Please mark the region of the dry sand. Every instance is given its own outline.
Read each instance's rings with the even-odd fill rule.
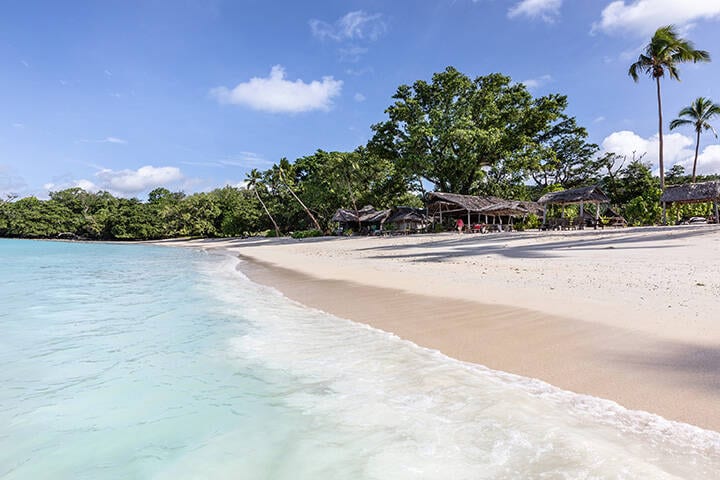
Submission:
[[[614,400],[627,408],[644,410],[710,429],[720,429],[720,227],[699,226],[542,233],[536,232],[471,235],[446,234],[410,237],[196,241],[187,244],[204,248],[225,248],[247,260],[242,268],[253,280],[272,286],[301,303],[380,328],[453,357],[517,374],[541,379],[561,388]]]

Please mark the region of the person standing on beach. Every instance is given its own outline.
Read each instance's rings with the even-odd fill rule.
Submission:
[[[464,222],[462,218],[458,218],[456,222],[456,226],[458,230],[459,233],[462,234],[462,231],[464,227]]]

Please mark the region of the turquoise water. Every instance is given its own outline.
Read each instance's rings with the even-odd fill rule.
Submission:
[[[236,271],[237,259],[193,250],[136,245],[86,244],[0,240],[0,479],[332,479],[717,478],[720,471],[720,434],[622,409],[611,402],[564,392],[536,381],[459,362],[379,331],[302,307],[271,290],[253,284]]]

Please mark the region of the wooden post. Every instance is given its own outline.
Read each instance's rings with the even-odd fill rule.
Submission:
[[[442,217],[442,202],[440,202],[439,205],[439,215],[440,221],[441,227],[443,222]]]
[[[547,205],[546,203],[543,208],[542,225],[544,226],[546,223]]]
[[[719,209],[718,202],[716,199],[713,203],[714,205],[714,209],[715,223],[720,224]]]
[[[584,201],[580,203],[579,215],[580,219],[578,223],[578,225],[579,229],[584,229],[585,222],[584,221]]]
[[[666,202],[662,202],[662,225],[667,225],[666,208]]]

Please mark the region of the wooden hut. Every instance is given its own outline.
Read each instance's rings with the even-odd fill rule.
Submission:
[[[384,222],[385,225],[392,225],[395,230],[399,232],[417,232],[426,228],[429,222],[427,215],[425,213],[424,209],[404,206],[400,206],[393,209],[390,215]]]
[[[390,210],[376,210],[372,205],[368,205],[356,211],[348,209],[338,209],[331,219],[331,221],[338,222],[343,229],[353,228],[357,229],[361,232],[366,232],[374,228],[381,229],[383,224],[389,216],[391,212]]]
[[[444,218],[462,218],[470,225],[474,215],[479,223],[483,208],[505,201],[496,197],[487,197],[456,194],[440,192],[428,192],[425,197],[428,214],[433,220],[438,217],[441,224]]]
[[[584,187],[549,193],[542,196],[537,202],[545,208],[543,212],[543,226],[546,226],[546,213],[548,205],[580,205],[580,212],[579,216],[582,220],[585,217],[584,204],[595,204],[595,228],[599,223],[600,205],[611,201],[598,186]]]
[[[662,195],[660,200],[663,208],[663,218],[665,218],[665,213],[667,204],[677,203],[684,204],[713,202],[715,222],[719,222],[719,216],[718,205],[720,202],[720,181],[716,180],[706,182],[685,184],[672,186],[668,186]]]

